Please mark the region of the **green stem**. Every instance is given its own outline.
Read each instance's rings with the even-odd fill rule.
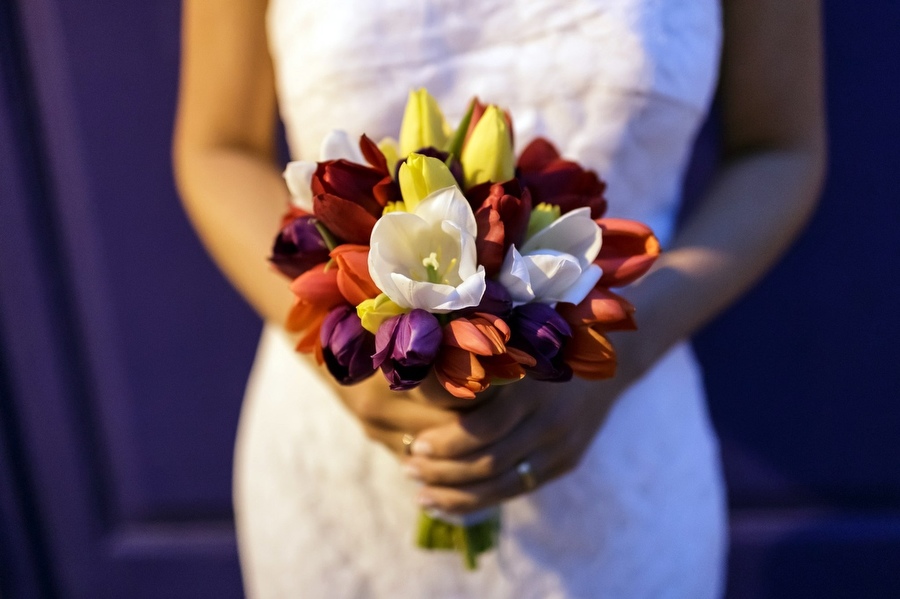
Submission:
[[[422,548],[433,550],[455,550],[460,553],[467,569],[472,570],[477,569],[477,559],[479,555],[488,551],[497,546],[500,527],[499,517],[493,517],[481,522],[467,526],[454,524],[436,518],[422,511],[420,515],[417,538],[417,545]]]

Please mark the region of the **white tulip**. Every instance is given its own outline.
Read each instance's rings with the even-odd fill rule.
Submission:
[[[515,306],[534,301],[551,304],[559,302],[579,303],[601,278],[602,270],[592,262],[597,256],[601,247],[602,237],[600,228],[590,217],[590,208],[579,208],[564,215],[526,240],[521,249],[510,246],[498,276],[499,281],[511,295]]]
[[[421,201],[412,212],[393,212],[384,214],[375,224],[370,238],[369,271],[375,284],[394,302],[404,308],[419,308],[434,313],[443,313],[479,305],[486,287],[484,269],[477,264],[475,240],[477,228],[471,206],[456,186],[434,192]]]

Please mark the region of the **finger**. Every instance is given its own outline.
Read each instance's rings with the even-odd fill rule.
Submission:
[[[380,426],[363,423],[363,428],[365,433],[368,438],[383,445],[392,452],[402,457],[407,457],[411,454],[409,448],[415,437],[415,435],[404,431]]]
[[[560,461],[558,452],[538,452],[527,458],[535,486],[530,486],[517,471],[515,465],[496,477],[462,487],[434,486],[425,486],[418,492],[417,501],[422,507],[438,509],[450,513],[467,513],[495,505],[511,497],[532,491],[565,472]]]
[[[562,439],[566,430],[552,424],[552,420],[546,411],[537,410],[524,417],[515,428],[492,444],[457,459],[428,458],[417,455],[418,451],[413,451],[413,455],[407,462],[407,471],[410,476],[426,484],[442,486],[461,486],[496,477],[514,467],[522,457],[549,446],[565,443]],[[422,436],[431,433],[427,430]]]
[[[444,424],[421,432],[412,448],[413,454],[425,457],[448,459],[466,456],[490,446],[508,434],[538,408],[539,402],[530,394],[503,392],[492,399],[477,406],[471,410]]]

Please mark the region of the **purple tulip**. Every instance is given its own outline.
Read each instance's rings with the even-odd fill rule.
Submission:
[[[513,334],[508,345],[524,351],[536,359],[536,366],[526,369],[534,379],[562,382],[572,378],[572,370],[563,360],[563,350],[567,341],[573,336],[570,325],[549,305],[540,303],[528,303],[513,309],[509,323]]]
[[[481,301],[478,306],[463,309],[453,313],[453,317],[461,316],[466,317],[478,312],[491,314],[505,319],[512,308],[512,300],[510,295],[504,286],[495,281],[489,279],[485,281],[486,287],[484,294]]]
[[[329,371],[340,384],[348,385],[360,382],[375,372],[371,357],[375,349],[375,337],[363,328],[355,308],[344,304],[332,310],[323,320],[320,335],[324,360]]]
[[[293,279],[299,276],[314,266],[326,262],[329,258],[329,250],[324,240],[315,225],[315,218],[306,215],[292,219],[284,225],[275,240],[270,260],[277,270],[283,274]]]
[[[410,312],[392,317],[384,322],[379,328],[375,340],[376,353],[371,357],[375,368],[380,367],[392,390],[408,390],[418,386],[428,373],[437,356],[442,340],[442,331],[440,323],[434,315],[422,309],[415,309]]]

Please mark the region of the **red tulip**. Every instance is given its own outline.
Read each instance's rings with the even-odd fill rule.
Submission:
[[[594,262],[602,268],[604,274],[597,285],[607,287],[619,287],[629,284],[644,275],[651,267],[661,252],[660,244],[650,228],[639,222],[625,219],[611,218],[596,219],[602,231],[602,244],[599,254]]]
[[[311,185],[314,213],[331,232],[341,239],[351,243],[366,244],[375,222],[381,215],[386,202],[399,199],[399,189],[390,176],[384,155],[364,135],[359,143],[363,154],[373,166],[367,166],[344,160],[320,161],[312,178]]]
[[[510,181],[491,185],[489,194],[476,211],[475,216],[478,229],[476,243],[478,262],[484,266],[487,277],[493,277],[498,273],[510,244],[521,246],[527,229],[532,206],[529,189],[523,189],[516,179]]]
[[[575,162],[562,159],[557,149],[549,142],[542,138],[537,138],[528,145],[520,156],[517,164],[519,176],[525,186],[530,190],[534,204],[545,203],[559,206],[562,213],[583,207],[591,207],[591,218],[600,218],[605,212],[607,204],[604,194],[607,185],[593,171],[584,169]]]
[[[583,325],[599,325],[596,327],[605,331],[622,330],[637,330],[633,316],[635,308],[626,300],[605,288],[595,287],[588,294],[583,301],[576,305],[568,303],[559,303],[556,307],[556,311],[573,327]]]

